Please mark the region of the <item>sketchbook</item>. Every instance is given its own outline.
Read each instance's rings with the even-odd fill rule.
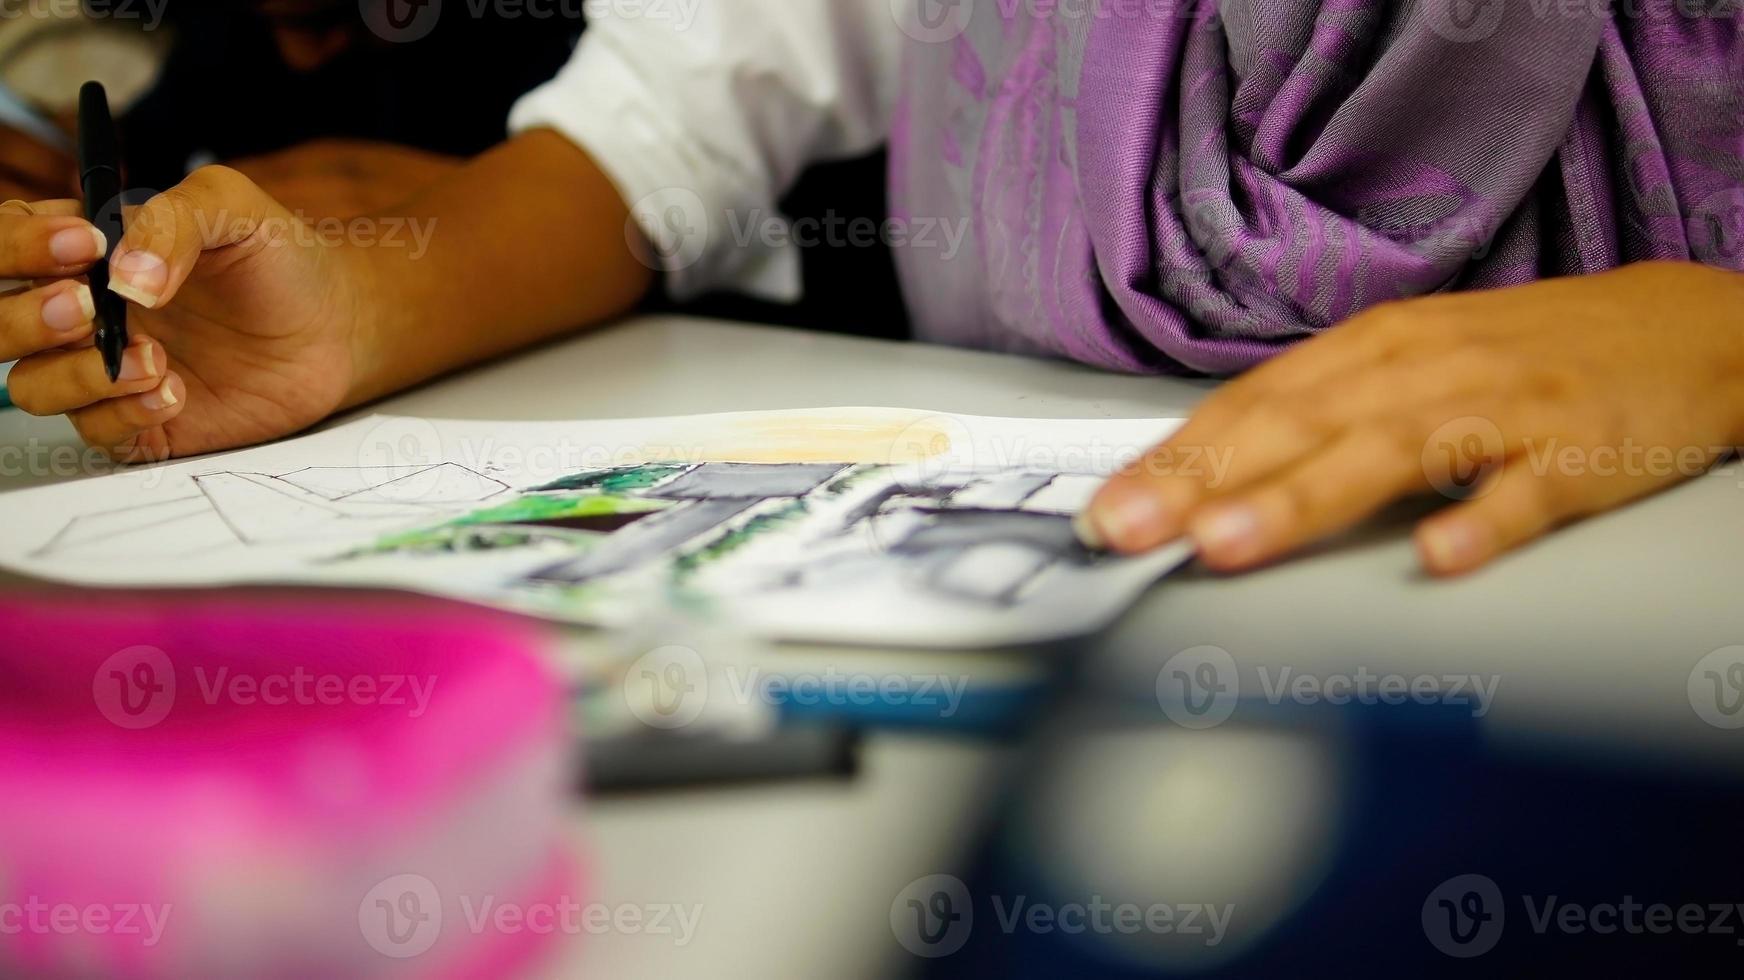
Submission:
[[[1189,556],[1185,544],[1130,558],[1094,553],[1077,544],[1069,523],[1104,477],[1171,432],[1179,420],[1053,420],[990,418],[894,409],[845,408],[646,419],[516,423],[375,416],[278,444],[5,494],[0,564],[15,572],[71,583],[139,588],[275,583],[401,588],[478,602],[553,619],[609,627],[637,625],[676,607],[718,618],[767,638],[933,647],[987,646],[1046,640],[1093,631],[1114,618],[1152,582]]]

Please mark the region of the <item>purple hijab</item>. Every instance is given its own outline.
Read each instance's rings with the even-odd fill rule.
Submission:
[[[1602,270],[1645,258],[1684,259],[1744,270],[1744,5],[1728,0],[959,0],[974,7],[961,34],[911,46],[891,147],[892,218],[957,222],[969,230],[959,250],[897,249],[898,268],[920,337],[946,342],[1065,357],[1120,370],[1225,373],[1245,368],[1380,301],[1443,290],[1493,287]]]

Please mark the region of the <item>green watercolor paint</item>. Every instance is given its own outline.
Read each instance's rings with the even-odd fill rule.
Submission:
[[[564,477],[545,485],[534,488],[534,492],[594,490],[604,493],[621,493],[646,489],[690,468],[690,464],[652,463],[627,467],[589,471]]]
[[[569,518],[651,512],[671,507],[671,502],[631,497],[591,494],[571,497],[529,496],[470,513],[440,525],[387,535],[368,546],[340,556],[337,561],[391,553],[462,553],[522,547],[562,534],[579,545],[589,539],[587,532],[562,533],[547,529],[537,530],[516,526]]]
[[[449,522],[449,526],[528,523],[569,518],[604,516],[655,511],[671,506],[670,501],[603,494],[588,494],[576,496],[525,496],[501,505],[473,512]]]
[[[695,573],[708,564],[720,560],[761,535],[798,519],[808,512],[809,508],[804,499],[796,499],[777,510],[754,516],[738,527],[729,530],[696,549],[676,556],[672,561],[673,578],[678,581]]]
[[[869,477],[889,468],[882,465],[863,465],[854,466],[825,486],[823,492],[830,495],[839,495],[846,492]]]

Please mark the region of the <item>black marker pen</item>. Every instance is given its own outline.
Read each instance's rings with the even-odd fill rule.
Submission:
[[[109,262],[123,234],[119,140],[104,88],[96,81],[85,82],[80,91],[77,143],[77,163],[86,219],[99,229],[107,240],[107,251],[89,271],[88,278],[95,309],[95,345],[101,353],[110,381],[118,379],[122,357],[129,341],[126,319],[126,301],[109,290]]]

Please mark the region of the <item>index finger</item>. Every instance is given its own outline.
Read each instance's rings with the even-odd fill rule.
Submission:
[[[0,206],[0,278],[24,279],[69,277],[84,272],[106,252],[108,244],[99,230],[82,218],[80,203],[71,199],[31,203],[34,213],[25,212],[18,204],[10,202]]]
[[[1433,319],[1445,316],[1442,304],[1432,298],[1376,305],[1257,366],[1212,392],[1177,431],[1104,484],[1076,520],[1077,533],[1087,544],[1129,553],[1148,550],[1184,534],[1191,511],[1216,493],[1238,488],[1288,465],[1332,439],[1344,423],[1339,411],[1302,410],[1317,405],[1365,406],[1374,400],[1351,397],[1349,381],[1342,388],[1331,381],[1363,375],[1363,370],[1390,360],[1406,339],[1450,334],[1436,328]],[[1392,375],[1367,377],[1370,389],[1395,383]],[[1212,467],[1173,465],[1175,458],[1212,461]]]

